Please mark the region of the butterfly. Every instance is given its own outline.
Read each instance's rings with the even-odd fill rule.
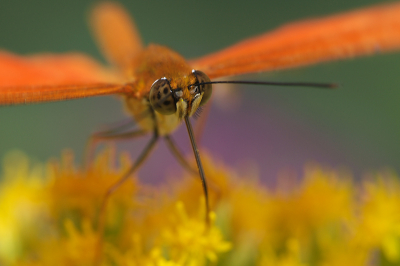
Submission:
[[[207,84],[192,86],[215,78],[294,67],[337,59],[396,49],[399,45],[399,8],[397,4],[356,11],[345,14],[287,25],[264,35],[250,39],[211,55],[189,61],[187,66],[183,68],[184,62],[180,56],[163,47],[154,45],[147,51],[148,55],[140,55],[141,43],[136,30],[130,23],[129,18],[121,8],[114,4],[104,4],[98,6],[94,12],[93,18],[95,31],[106,56],[119,70],[115,72],[105,68],[86,56],[82,55],[57,55],[26,57],[20,57],[6,52],[0,53],[0,103],[7,105],[60,100],[113,94],[130,95],[126,101],[133,101],[129,108],[135,115],[139,123],[148,131],[156,126],[142,118],[143,110],[135,112],[140,100],[147,99],[151,87],[156,88],[153,109],[162,110],[164,105],[182,114],[174,121],[167,121],[164,126],[157,125],[161,130],[157,135],[167,135],[173,131],[181,119],[187,118],[186,114],[192,115],[196,106],[203,105],[202,100],[209,97],[206,91]],[[175,98],[179,98],[182,93],[188,103],[191,96],[198,95],[198,103],[192,103],[185,107],[176,108]],[[164,121],[158,113],[154,111],[157,121]],[[159,66],[159,68],[146,68],[146,64]],[[188,89],[182,92],[176,91],[183,87]],[[166,62],[177,62],[172,64],[162,65]],[[183,74],[187,80],[180,78]]]

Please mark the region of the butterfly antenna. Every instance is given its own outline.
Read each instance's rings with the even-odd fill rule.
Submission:
[[[283,86],[288,86],[303,87],[324,88],[331,89],[336,88],[339,86],[337,84],[333,83],[324,83],[302,82],[277,82],[251,81],[212,81],[208,82],[203,82],[191,85],[189,86],[195,86],[209,84],[241,84],[258,85],[262,85]]]

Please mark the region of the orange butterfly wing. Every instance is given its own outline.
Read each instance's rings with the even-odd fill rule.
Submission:
[[[28,56],[19,56],[6,52],[0,52],[0,79],[1,83],[0,92],[0,105],[61,100],[118,93],[122,93],[123,89],[121,85],[113,84],[113,82],[120,82],[118,76],[112,72],[107,70],[93,60],[86,56],[79,54],[75,54],[55,55],[47,54]]]
[[[109,62],[117,66],[124,71],[128,71],[131,66],[131,61],[143,48],[142,42],[138,31],[132,18],[126,12],[124,8],[117,3],[109,2],[105,2],[97,5],[93,10],[90,17],[91,27],[95,37],[100,47],[102,52]]]
[[[337,59],[369,54],[397,49],[400,47],[400,3],[395,3],[367,8],[319,19],[312,19],[285,25],[275,30],[244,41],[215,53],[189,61],[193,68],[203,71],[212,78],[288,68]]]
[[[373,7],[320,19],[309,20],[284,26],[274,31],[242,42],[216,53],[188,62],[196,69],[202,70],[212,78],[293,67],[303,65],[383,51],[395,50],[400,46],[400,4],[392,4]],[[26,57],[21,57],[5,52],[0,52],[0,104],[13,104],[70,99],[119,93],[124,93],[123,79],[85,55],[78,54],[58,55],[41,55]],[[120,5],[107,3],[98,6],[94,11],[92,17],[93,28],[105,54],[111,62],[123,69],[127,67],[126,62],[142,49],[140,38],[133,23]],[[128,73],[131,69],[125,69]]]
[[[123,84],[126,80],[118,74],[104,67],[86,55],[75,53],[60,55],[44,54],[29,56],[19,56],[6,52],[0,51],[0,105],[50,101],[62,100],[120,93],[126,93]],[[120,5],[113,3],[101,3],[93,10],[91,20],[95,35],[100,44],[102,51],[111,63],[117,66],[122,70],[129,71],[127,63],[142,47],[140,37],[133,22]]]

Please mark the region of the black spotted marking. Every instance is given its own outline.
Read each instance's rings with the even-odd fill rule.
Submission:
[[[150,97],[149,97],[151,105],[156,112],[166,115],[169,115],[175,113],[176,109],[175,100],[168,80],[166,79],[160,79],[153,83],[153,84],[150,90]]]

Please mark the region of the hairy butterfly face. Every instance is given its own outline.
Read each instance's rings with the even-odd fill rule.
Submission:
[[[197,70],[193,70],[188,76],[181,79],[173,79],[165,77],[159,79],[154,82],[151,88],[149,96],[150,103],[155,111],[164,115],[171,115],[176,113],[181,119],[185,116],[190,116],[194,114],[198,107],[203,105],[210,99],[212,92],[212,84],[201,84],[205,82],[210,82],[210,80],[206,74]]]

